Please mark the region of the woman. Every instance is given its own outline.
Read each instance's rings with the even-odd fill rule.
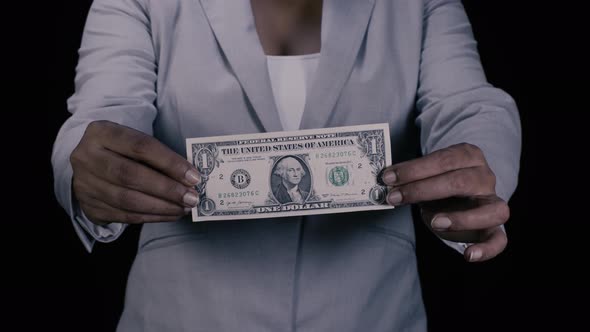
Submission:
[[[73,116],[65,122],[56,140],[53,156],[56,194],[89,251],[94,241],[111,242],[131,223],[143,223],[138,253],[129,276],[125,307],[118,329],[122,331],[425,331],[426,323],[416,265],[414,233],[409,204],[420,204],[424,221],[441,239],[474,262],[492,258],[503,250],[507,242],[502,226],[508,218],[507,202],[516,187],[520,149],[520,120],[512,98],[486,82],[467,17],[459,0],[294,0],[290,1],[170,0],[94,0],[85,28],[76,79],[76,91],[67,104]],[[388,202],[400,207],[387,211],[249,221],[191,223],[185,214],[198,202],[194,188],[200,174],[183,158],[184,138],[374,123],[389,122],[394,162],[383,173],[382,181],[391,187]]]

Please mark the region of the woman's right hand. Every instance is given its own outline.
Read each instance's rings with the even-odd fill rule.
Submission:
[[[90,124],[80,142],[71,155],[70,159],[73,170],[73,191],[85,215],[94,223],[102,225],[112,222],[131,223],[129,224],[152,222],[175,221],[189,213],[191,208],[198,204],[198,195],[194,187],[200,179],[197,169],[185,159],[154,138],[139,131],[107,121],[95,121]]]

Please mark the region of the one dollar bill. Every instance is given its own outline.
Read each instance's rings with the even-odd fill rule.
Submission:
[[[203,181],[196,187],[200,197],[199,205],[192,210],[193,221],[266,218],[347,212],[385,209],[393,208],[386,203],[387,188],[377,182],[377,176],[391,161],[389,128],[387,124],[353,126],[307,130],[187,139],[187,156],[200,173]]]

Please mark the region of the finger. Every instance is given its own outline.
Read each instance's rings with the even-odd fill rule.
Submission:
[[[121,155],[143,162],[165,174],[171,178],[188,186],[195,186],[200,181],[200,177],[196,168],[184,158],[154,138],[134,129],[108,122],[101,122],[103,126],[98,130],[103,130],[102,136],[104,139],[104,147]],[[88,129],[93,130],[93,128]]]
[[[491,195],[495,193],[495,179],[493,175],[487,167],[471,167],[457,170],[402,185],[398,187],[393,187],[387,196],[387,200],[390,205],[410,204],[442,199],[457,196],[480,196]]]
[[[141,192],[164,200],[184,206],[193,207],[198,203],[198,196],[196,190],[188,187],[152,169],[133,160],[126,158],[111,151],[97,148],[92,159],[94,163],[86,166],[94,176],[102,179],[114,185]]]
[[[115,208],[136,213],[173,216],[183,215],[190,207],[183,206],[137,191],[117,186],[89,174],[88,176],[80,177],[75,178],[75,182],[76,194],[79,200],[92,199],[101,201]]]
[[[476,208],[468,210],[437,214],[431,221],[431,228],[436,231],[460,231],[485,229],[490,228],[504,224],[509,219],[510,213],[509,207],[505,202],[498,198],[498,200],[494,202],[480,206]]]
[[[88,200],[79,204],[88,219],[97,224],[104,224],[113,222],[117,222],[131,224],[135,224],[159,222],[170,222],[179,220],[183,215],[173,216],[156,215],[136,213],[115,208],[103,202],[96,200]]]
[[[465,259],[471,262],[478,262],[487,260],[491,259],[495,257],[499,254],[506,248],[507,242],[507,238],[506,233],[499,227],[491,229],[487,233],[484,241],[483,242],[472,245],[465,250],[464,255]]]
[[[388,186],[400,185],[424,179],[448,172],[464,168],[476,167],[486,165],[485,159],[480,149],[473,145],[464,143],[462,144],[454,145],[447,148],[436,151],[423,157],[393,165],[385,170],[382,177],[382,182]]]

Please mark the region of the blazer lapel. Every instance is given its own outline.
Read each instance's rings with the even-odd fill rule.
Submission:
[[[342,90],[351,72],[360,47],[364,38],[374,5],[375,0],[324,0],[322,23],[322,36],[321,54],[314,82],[307,98],[300,129],[322,128],[328,124],[332,112]]]
[[[203,9],[214,34],[230,65],[248,98],[263,128],[268,132],[281,131],[282,127],[275,103],[267,67],[266,58],[257,33],[249,0],[200,0]]]

